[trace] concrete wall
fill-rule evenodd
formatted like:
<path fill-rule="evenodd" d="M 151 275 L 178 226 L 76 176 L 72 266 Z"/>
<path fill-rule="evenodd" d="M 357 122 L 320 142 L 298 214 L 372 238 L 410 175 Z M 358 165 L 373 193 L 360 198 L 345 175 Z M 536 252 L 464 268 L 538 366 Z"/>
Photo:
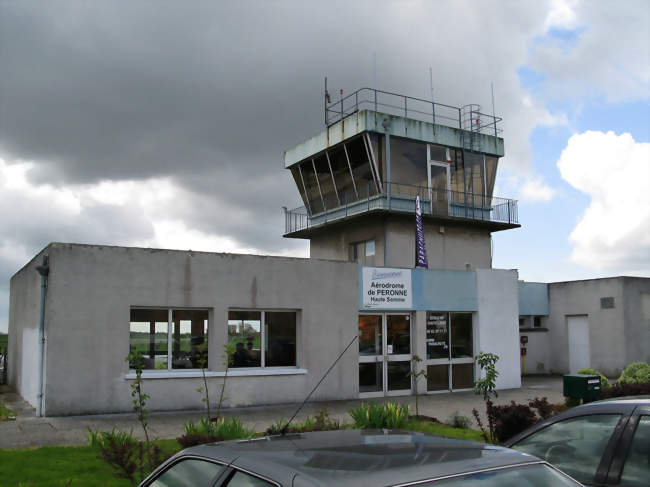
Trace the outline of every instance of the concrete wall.
<path fill-rule="evenodd" d="M 517 272 L 513 270 L 490 270 L 478 269 L 476 272 L 479 310 L 476 316 L 478 324 L 478 345 L 480 349 L 475 349 L 475 355 L 479 352 L 491 352 L 500 356 L 496 366 L 499 373 L 497 380 L 497 389 L 520 388 L 521 384 L 518 319 L 519 314 L 517 295 L 518 291 Z M 477 365 L 474 376 L 479 377 L 479 369 Z"/>
<path fill-rule="evenodd" d="M 38 335 L 39 331 L 41 278 L 36 269 L 42 262 L 42 257 L 48 250 L 44 249 L 10 279 L 10 296 L 8 330 L 8 382 L 22 397 L 35 407 L 38 399 L 38 372 L 39 356 Z M 47 301 L 46 308 L 52 303 Z"/>
<path fill-rule="evenodd" d="M 131 306 L 207 308 L 211 310 L 209 330 L 209 368 L 213 371 L 224 370 L 221 358 L 227 338 L 226 320 L 228 308 L 298 310 L 298 366 L 308 372 L 288 375 L 228 377 L 226 395 L 227 406 L 292 402 L 302 400 L 331 364 L 336 352 L 343 349 L 357 333 L 357 265 L 349 263 L 273 257 L 61 244 L 53 244 L 49 247 L 51 288 L 48 296 L 47 325 L 49 330 L 45 414 L 50 415 L 129 411 L 131 404 L 126 356 L 129 350 L 129 315 Z M 202 408 L 201 396 L 195 391 L 202 379 L 196 378 L 145 379 L 144 388 L 151 397 L 148 404 L 150 410 Z M 314 399 L 351 398 L 358 396 L 358 374 L 349 372 L 357 370 L 358 356 L 353 350 L 347 353 L 314 395 Z M 222 378 L 210 377 L 209 386 L 215 395 Z"/>
<path fill-rule="evenodd" d="M 342 260 L 349 260 L 349 247 L 351 243 L 374 239 L 376 243 L 375 266 L 413 268 L 415 260 L 415 223 L 413 218 L 395 217 L 364 219 L 362 223 L 351 222 L 346 224 L 336 225 L 313 236 L 310 241 L 310 258 Z M 465 270 L 468 264 L 471 269 L 482 268 L 491 268 L 491 250 L 490 231 L 474 227 L 435 224 L 425 221 L 424 228 L 427 252 L 430 269 L 448 269 Z M 388 243 L 388 257 L 384 258 L 386 239 Z"/>
<path fill-rule="evenodd" d="M 522 367 L 522 375 L 548 374 L 551 368 L 551 360 L 550 333 L 545 329 L 540 329 L 531 328 L 527 329 L 520 329 L 520 336 L 525 336 L 529 339 L 526 346 L 525 367 L 524 371 Z"/>
<path fill-rule="evenodd" d="M 489 231 L 477 228 L 471 228 L 456 226 L 434 224 L 430 222 L 424 222 L 424 230 L 428 260 L 430 269 L 450 269 L 465 270 L 467 263 L 472 269 L 481 268 L 491 269 L 491 244 Z M 407 219 L 392 219 L 387 224 L 387 234 L 389 241 L 389 248 L 388 265 L 395 267 L 413 267 L 415 259 L 415 222 Z"/>
<path fill-rule="evenodd" d="M 626 306 L 623 296 L 623 278 L 611 278 L 553 283 L 549 284 L 550 313 L 547 321 L 550 335 L 550 342 L 554 344 L 551 350 L 551 362 L 550 371 L 554 373 L 569 373 L 569 347 L 567 325 L 567 316 L 587 315 L 589 332 L 590 352 L 590 365 L 609 377 L 618 377 L 622 369 L 629 361 L 626 350 L 627 345 L 626 330 L 624 324 L 624 310 Z M 601 309 L 601 297 L 614 297 L 615 307 L 611 309 Z"/>
<path fill-rule="evenodd" d="M 628 363 L 642 361 L 650 363 L 650 279 L 646 278 L 622 277 L 623 293 L 623 300 L 622 304 L 624 317 L 626 362 Z"/>
<path fill-rule="evenodd" d="M 348 261 L 350 254 L 350 245 L 358 242 L 370 240 L 375 240 L 375 266 L 384 266 L 384 259 L 385 227 L 383 219 L 377 218 L 365 218 L 362 225 L 354 222 L 342 223 L 329 229 L 326 229 L 310 238 L 310 258 L 315 259 L 326 259 Z"/>

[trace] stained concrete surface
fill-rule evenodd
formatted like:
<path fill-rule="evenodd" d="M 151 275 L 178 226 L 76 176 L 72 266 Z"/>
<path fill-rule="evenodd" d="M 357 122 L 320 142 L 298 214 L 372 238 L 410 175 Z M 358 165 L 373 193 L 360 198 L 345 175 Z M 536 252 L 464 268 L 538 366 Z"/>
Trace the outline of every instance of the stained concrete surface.
<path fill-rule="evenodd" d="M 126 431 L 132 430 L 137 437 L 143 438 L 142 430 L 134 414 L 89 415 L 39 418 L 28 404 L 6 386 L 0 386 L 0 400 L 16 413 L 16 421 L 0 422 L 0 447 L 13 449 L 51 445 L 82 445 L 88 442 L 88 429 L 99 431 L 121 430 Z M 443 422 L 455 411 L 472 419 L 472 409 L 477 408 L 484 417 L 484 404 L 481 397 L 470 391 L 427 395 L 421 395 L 419 401 L 420 415 L 433 416 Z M 547 397 L 550 402 L 562 402 L 562 378 L 557 376 L 522 377 L 522 388 L 499 391 L 495 404 L 506 404 L 513 400 L 522 404 L 535 397 Z M 224 409 L 222 415 L 227 418 L 237 416 L 246 426 L 262 432 L 272 423 L 292 416 L 299 404 L 279 405 Z M 394 401 L 411 406 L 411 413 L 415 415 L 415 396 L 360 400 L 312 402 L 306 404 L 294 421 L 300 423 L 309 415 L 315 415 L 321 408 L 326 408 L 331 417 L 345 423 L 351 422 L 348 410 L 363 402 L 381 402 Z M 183 433 L 183 423 L 189 420 L 198 421 L 205 415 L 203 411 L 180 411 L 176 412 L 150 412 L 148 429 L 151 437 L 162 439 L 176 438 Z"/>

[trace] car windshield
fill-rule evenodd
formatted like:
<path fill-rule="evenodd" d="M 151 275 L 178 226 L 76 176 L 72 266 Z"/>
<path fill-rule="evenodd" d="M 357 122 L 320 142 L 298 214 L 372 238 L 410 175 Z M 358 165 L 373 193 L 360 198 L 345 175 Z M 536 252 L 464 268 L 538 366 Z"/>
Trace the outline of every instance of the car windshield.
<path fill-rule="evenodd" d="M 417 484 L 422 486 L 467 487 L 479 486 L 484 487 L 565 487 L 576 487 L 580 484 L 556 470 L 545 464 L 533 464 L 508 467 L 467 474 L 447 479 L 443 479 L 422 484 Z"/>

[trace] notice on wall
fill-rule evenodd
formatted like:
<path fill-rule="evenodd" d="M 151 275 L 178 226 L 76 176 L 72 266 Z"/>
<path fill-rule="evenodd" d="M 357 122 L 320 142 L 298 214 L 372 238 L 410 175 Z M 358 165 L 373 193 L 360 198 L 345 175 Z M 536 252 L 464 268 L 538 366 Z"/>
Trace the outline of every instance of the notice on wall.
<path fill-rule="evenodd" d="M 377 309 L 410 309 L 412 306 L 412 290 L 411 269 L 386 268 L 364 267 L 362 271 L 363 283 L 362 287 L 363 299 L 363 307 Z"/>

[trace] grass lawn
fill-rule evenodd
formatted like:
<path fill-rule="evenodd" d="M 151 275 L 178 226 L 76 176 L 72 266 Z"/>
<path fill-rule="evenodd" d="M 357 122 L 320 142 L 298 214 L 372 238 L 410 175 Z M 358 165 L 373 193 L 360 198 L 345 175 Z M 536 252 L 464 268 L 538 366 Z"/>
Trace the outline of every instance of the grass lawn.
<path fill-rule="evenodd" d="M 54 486 L 76 487 L 87 486 L 118 487 L 131 485 L 128 480 L 117 478 L 110 466 L 98 457 L 98 451 L 89 446 L 67 447 L 54 446 L 17 450 L 0 450 L 0 484 L 4 487 L 14 486 L 27 487 Z M 176 440 L 158 440 L 159 446 L 171 453 L 181 449 Z"/>
<path fill-rule="evenodd" d="M 6 334 L 0 333 L 0 349 L 1 347 L 4 353 L 4 349 L 8 342 L 8 335 Z"/>
<path fill-rule="evenodd" d="M 11 486 L 30 487 L 63 486 L 68 487 L 87 486 L 118 487 L 131 485 L 128 480 L 117 478 L 110 466 L 98 457 L 98 451 L 88 446 L 65 447 L 55 446 L 16 450 L 0 450 L 0 485 L 7 487 Z M 441 436 L 482 441 L 480 432 L 475 430 L 465 430 L 435 423 L 420 421 L 411 421 L 406 429 Z M 157 442 L 166 452 L 173 453 L 182 449 L 176 440 L 158 440 Z"/>

